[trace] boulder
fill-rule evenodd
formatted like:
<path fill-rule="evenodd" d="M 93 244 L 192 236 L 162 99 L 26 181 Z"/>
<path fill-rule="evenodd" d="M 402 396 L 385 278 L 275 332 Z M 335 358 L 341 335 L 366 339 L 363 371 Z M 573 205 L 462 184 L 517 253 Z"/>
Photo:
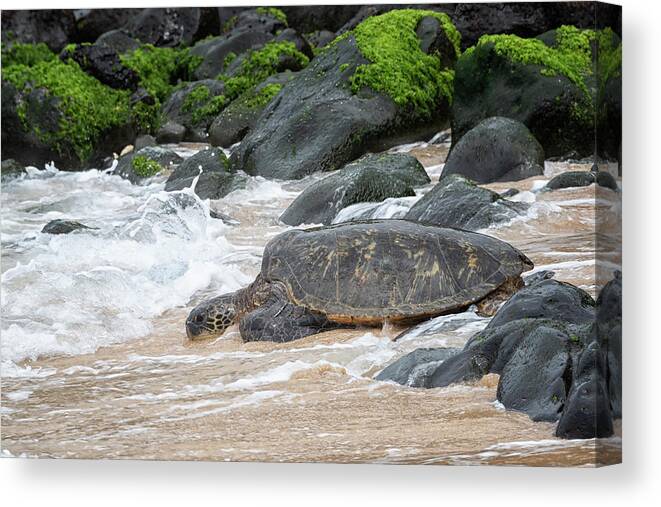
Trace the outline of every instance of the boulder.
<path fill-rule="evenodd" d="M 95 44 L 99 46 L 103 45 L 111 48 L 119 54 L 123 54 L 134 50 L 140 47 L 141 43 L 137 40 L 131 37 L 123 31 L 116 29 L 104 33 L 98 37 Z"/>
<path fill-rule="evenodd" d="M 593 341 L 577 355 L 573 374 L 572 385 L 561 417 L 556 430 L 556 435 L 562 438 L 580 438 L 580 439 L 611 436 L 613 432 L 613 419 L 606 380 L 606 359 L 597 341 Z"/>
<path fill-rule="evenodd" d="M 215 146 L 228 147 L 240 141 L 252 130 L 265 107 L 278 95 L 284 84 L 294 77 L 293 73 L 288 71 L 271 76 L 230 103 L 213 121 L 209 129 L 209 142 Z"/>
<path fill-rule="evenodd" d="M 138 184 L 154 176 L 163 170 L 168 168 L 173 165 L 181 163 L 183 159 L 173 151 L 163 148 L 154 146 L 152 147 L 146 147 L 123 156 L 119 160 L 113 174 L 118 175 L 123 178 L 128 179 L 131 183 Z"/>
<path fill-rule="evenodd" d="M 554 31 L 552 35 L 526 39 L 513 35 L 483 35 L 476 45 L 464 52 L 457 62 L 455 70 L 452 132 L 454 146 L 474 127 L 487 117 L 503 116 L 522 122 L 541 144 L 547 157 L 559 156 L 574 150 L 582 156 L 594 154 L 595 116 L 600 125 L 617 124 L 618 103 L 605 108 L 604 93 L 594 94 L 591 90 L 617 89 L 617 83 L 609 85 L 610 80 L 621 81 L 621 45 L 615 41 L 610 30 L 596 31 L 582 31 L 572 26 L 564 26 Z M 597 149 L 600 154 L 619 154 L 620 142 L 617 133 L 599 142 Z M 593 72 L 593 60 L 598 53 L 600 61 L 609 61 L 596 80 Z M 615 91 L 613 98 L 618 99 Z"/>
<path fill-rule="evenodd" d="M 441 178 L 454 174 L 459 174 L 471 179 L 478 183 L 489 183 L 499 181 L 514 181 L 543 174 L 544 152 L 539 142 L 521 122 L 502 117 L 492 117 L 482 121 L 464 135 L 459 141 L 454 143 L 446 161 Z"/>
<path fill-rule="evenodd" d="M 503 369 L 499 382 L 497 394 L 498 399 L 506 408 L 526 412 L 534 421 L 556 421 L 559 417 L 566 399 L 565 375 L 570 369 L 569 336 L 556 328 L 540 326 L 522 340 Z"/>
<path fill-rule="evenodd" d="M 404 218 L 408 220 L 437 225 L 443 227 L 450 227 L 473 231 L 511 220 L 527 210 L 528 205 L 524 203 L 513 202 L 503 198 L 497 193 L 487 189 L 479 187 L 469 180 L 459 175 L 454 174 L 443 178 L 408 211 Z"/>
<path fill-rule="evenodd" d="M 206 141 L 208 129 L 216 115 L 225 107 L 226 101 L 224 84 L 220 81 L 211 79 L 186 83 L 174 91 L 163 105 L 162 112 L 167 124 L 178 124 L 185 128 L 184 134 L 181 140 L 194 141 Z"/>
<path fill-rule="evenodd" d="M 235 189 L 245 187 L 246 178 L 229 170 L 229 161 L 221 149 L 214 148 L 200 151 L 183 162 L 175 169 L 166 182 L 165 191 L 171 191 L 180 190 L 191 187 L 196 177 L 200 176 L 194 190 L 201 199 L 220 199 Z"/>
<path fill-rule="evenodd" d="M 157 144 L 155 138 L 152 136 L 147 134 L 137 137 L 134 143 L 134 151 L 138 151 L 143 148 L 151 146 L 155 146 Z"/>
<path fill-rule="evenodd" d="M 71 220 L 67 220 L 57 219 L 49 222 L 44 226 L 41 232 L 45 234 L 68 234 L 78 230 L 93 229 L 77 221 Z"/>
<path fill-rule="evenodd" d="M 280 217 L 281 222 L 290 225 L 299 225 L 303 223 L 330 224 L 340 210 L 348 206 L 361 202 L 378 202 L 390 197 L 399 197 L 416 195 L 412 187 L 426 185 L 430 180 L 425 170 L 414 156 L 406 154 L 369 154 L 347 165 L 337 172 L 307 187 L 284 212 Z"/>
<path fill-rule="evenodd" d="M 100 44 L 77 44 L 72 47 L 68 46 L 61 52 L 60 56 L 61 60 L 65 62 L 70 59 L 74 61 L 88 74 L 94 77 L 102 83 L 113 88 L 134 91 L 137 89 L 138 81 L 138 75 L 131 69 L 123 65 L 116 50 L 106 45 Z"/>
<path fill-rule="evenodd" d="M 366 20 L 352 32 L 338 39 L 315 57 L 309 65 L 284 86 L 281 94 L 266 107 L 257 127 L 248 134 L 231 158 L 233 165 L 249 174 L 282 179 L 298 179 L 317 171 L 332 171 L 370 151 L 378 151 L 407 140 L 425 138 L 447 123 L 451 96 L 451 67 L 442 66 L 442 61 L 453 62 L 458 48 L 458 35 L 447 17 L 423 10 L 400 10 Z M 435 17 L 438 42 L 430 47 L 444 49 L 428 55 L 422 51 L 416 29 L 424 17 Z M 377 38 L 385 33 L 389 38 L 387 44 Z M 395 67 L 388 62 L 398 61 Z"/>
<path fill-rule="evenodd" d="M 145 44 L 151 44 L 155 46 L 174 47 L 181 45 L 190 45 L 193 41 L 194 36 L 198 30 L 200 15 L 200 8 L 149 8 L 143 9 L 130 19 L 127 24 L 123 27 L 127 34 Z"/>
<path fill-rule="evenodd" d="M 610 173 L 603 171 L 598 172 L 588 171 L 568 171 L 557 175 L 548 182 L 544 188 L 546 190 L 555 190 L 565 188 L 588 186 L 595 183 L 601 186 L 617 191 L 618 187 L 616 180 Z"/>
<path fill-rule="evenodd" d="M 173 143 L 177 143 L 182 142 L 186 134 L 186 127 L 174 121 L 167 121 L 159 127 L 156 133 L 156 138 L 157 142 L 162 144 Z"/>
<path fill-rule="evenodd" d="M 321 30 L 336 32 L 360 10 L 361 5 L 310 5 L 308 6 L 286 6 L 281 8 L 287 17 L 288 25 L 300 32 L 306 33 Z"/>
<path fill-rule="evenodd" d="M 432 370 L 434 369 L 444 361 L 460 352 L 460 349 L 452 348 L 419 348 L 400 358 L 386 367 L 376 376 L 376 380 L 383 381 L 390 381 L 405 385 L 419 387 L 426 387 L 427 381 Z"/>
<path fill-rule="evenodd" d="M 334 40 L 336 36 L 334 32 L 332 32 L 325 30 L 319 30 L 321 31 L 316 31 L 305 34 L 305 37 L 311 47 L 318 49 L 320 49 L 324 47 Z"/>
<path fill-rule="evenodd" d="M 52 51 L 59 52 L 66 44 L 75 39 L 76 30 L 74 14 L 72 10 L 58 9 L 32 10 L 3 10 L 1 19 L 2 31 L 2 46 L 10 45 L 15 42 L 24 43 L 45 43 Z"/>
<path fill-rule="evenodd" d="M 488 328 L 494 328 L 515 320 L 529 318 L 548 318 L 575 324 L 584 324 L 595 320 L 595 303 L 592 297 L 585 291 L 571 284 L 551 279 L 546 279 L 534 284 L 526 286 L 514 294 L 497 312 L 490 322 Z"/>
<path fill-rule="evenodd" d="M 103 34 L 109 31 L 119 29 L 129 21 L 133 17 L 140 13 L 138 9 L 120 9 L 90 9 L 81 17 L 76 20 L 77 36 L 77 41 L 82 42 L 95 42 Z"/>
<path fill-rule="evenodd" d="M 114 90 L 88 75 L 75 64 L 65 64 L 55 57 L 48 61 L 41 61 L 30 66 L 20 65 L 8 65 L 2 68 L 2 145 L 4 157 L 13 158 L 23 164 L 41 167 L 52 160 L 61 170 L 75 170 L 100 164 L 104 157 L 119 151 L 133 140 L 139 127 L 130 98 L 124 91 Z"/>

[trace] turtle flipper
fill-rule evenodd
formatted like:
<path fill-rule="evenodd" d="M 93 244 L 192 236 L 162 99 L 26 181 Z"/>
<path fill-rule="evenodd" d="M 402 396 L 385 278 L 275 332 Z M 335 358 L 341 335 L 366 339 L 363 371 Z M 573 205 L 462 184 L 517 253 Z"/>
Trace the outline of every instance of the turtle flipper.
<path fill-rule="evenodd" d="M 274 291 L 268 301 L 258 308 L 244 316 L 239 323 L 240 332 L 244 342 L 253 341 L 260 341 L 287 342 L 332 329 L 346 327 L 346 325 L 336 323 L 329 320 L 321 313 L 311 311 L 301 306 L 296 306 L 280 294 Z"/>

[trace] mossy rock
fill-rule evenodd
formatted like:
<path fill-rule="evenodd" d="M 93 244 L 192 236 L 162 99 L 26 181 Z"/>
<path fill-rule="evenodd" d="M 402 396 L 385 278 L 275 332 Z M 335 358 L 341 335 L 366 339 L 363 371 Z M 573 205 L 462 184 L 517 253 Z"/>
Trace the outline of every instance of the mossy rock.
<path fill-rule="evenodd" d="M 355 33 L 347 33 L 326 47 L 292 80 L 285 85 L 278 97 L 267 106 L 257 126 L 248 134 L 231 158 L 236 167 L 250 174 L 283 179 L 301 178 L 314 172 L 335 170 L 369 151 L 380 151 L 395 144 L 428 136 L 448 123 L 452 68 L 442 67 L 442 60 L 454 61 L 457 54 L 458 33 L 452 27 L 449 18 L 425 10 L 402 10 L 369 19 L 357 28 Z M 438 44 L 429 44 L 428 48 L 446 48 L 442 55 L 424 53 L 420 48 L 421 40 L 416 31 L 420 22 L 426 18 L 436 19 Z"/>
<path fill-rule="evenodd" d="M 335 173 L 307 187 L 280 216 L 280 221 L 288 225 L 296 226 L 304 223 L 329 225 L 341 210 L 351 205 L 363 202 L 379 202 L 392 197 L 406 197 L 415 195 L 413 188 L 425 185 L 430 181 L 426 172 L 416 158 L 408 154 L 386 154 L 369 154 L 347 165 Z"/>
<path fill-rule="evenodd" d="M 125 66 L 120 60 L 120 56 L 114 49 L 102 44 L 73 44 L 65 47 L 60 54 L 60 58 L 64 63 L 70 59 L 77 63 L 81 69 L 98 80 L 102 83 L 112 88 L 135 91 L 138 84 L 138 76 L 135 71 Z"/>
<path fill-rule="evenodd" d="M 492 116 L 503 116 L 523 122 L 542 144 L 547 157 L 560 156 L 574 150 L 583 156 L 591 155 L 594 150 L 595 128 L 595 114 L 602 109 L 604 93 L 597 93 L 598 89 L 606 89 L 620 79 L 621 49 L 608 29 L 602 31 L 580 30 L 571 26 L 564 26 L 548 34 L 528 39 L 512 35 L 486 35 L 481 37 L 477 44 L 464 52 L 455 67 L 455 93 L 453 105 L 453 144 L 457 143 L 467 132 L 485 118 Z M 598 148 L 603 154 L 617 154 L 619 147 L 618 134 L 612 134 Z M 612 111 L 616 105 L 599 114 L 598 123 L 618 122 Z M 595 77 L 594 70 L 598 58 L 603 62 Z"/>
<path fill-rule="evenodd" d="M 166 182 L 165 190 L 169 192 L 191 187 L 196 178 L 198 178 L 195 188 L 195 193 L 202 199 L 220 199 L 232 191 L 244 187 L 247 180 L 246 176 L 231 171 L 228 160 L 223 151 L 217 148 L 200 151 L 183 162 L 175 169 Z"/>
<path fill-rule="evenodd" d="M 528 208 L 528 204 L 511 201 L 488 189 L 479 187 L 469 180 L 459 175 L 452 175 L 444 178 L 415 204 L 403 218 L 423 223 L 474 231 L 486 228 L 496 224 L 509 221 L 526 212 Z"/>
<path fill-rule="evenodd" d="M 203 80 L 184 84 L 173 92 L 163 105 L 162 114 L 166 122 L 176 123 L 185 127 L 184 140 L 195 141 L 206 141 L 208 128 L 214 119 L 224 108 L 229 101 L 225 94 L 225 88 L 222 82 L 215 80 Z"/>
<path fill-rule="evenodd" d="M 163 171 L 181 163 L 183 159 L 173 151 L 155 146 L 150 146 L 128 154 L 120 158 L 116 167 L 113 173 L 136 184 L 142 183 Z"/>
<path fill-rule="evenodd" d="M 86 73 L 73 61 L 62 62 L 58 58 L 46 59 L 41 58 L 26 63 L 9 64 L 3 67 L 2 78 L 2 136 L 4 155 L 30 165 L 41 166 L 52 159 L 62 169 L 76 169 L 98 163 L 106 156 L 130 143 L 154 113 L 141 102 L 132 100 L 131 91 L 112 89 Z"/>
<path fill-rule="evenodd" d="M 228 147 L 238 142 L 255 126 L 258 119 L 264 109 L 277 95 L 285 84 L 295 76 L 292 72 L 287 71 L 270 77 L 254 87 L 245 92 L 227 106 L 214 120 L 209 129 L 209 142 L 215 146 Z"/>

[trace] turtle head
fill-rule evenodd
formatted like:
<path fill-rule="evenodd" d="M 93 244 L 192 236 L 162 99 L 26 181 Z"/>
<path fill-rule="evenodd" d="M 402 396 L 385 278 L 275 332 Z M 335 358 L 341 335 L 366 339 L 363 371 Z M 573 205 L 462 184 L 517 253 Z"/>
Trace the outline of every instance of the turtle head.
<path fill-rule="evenodd" d="M 217 337 L 223 334 L 225 330 L 235 322 L 237 317 L 237 312 L 235 302 L 235 293 L 222 295 L 202 303 L 193 309 L 186 320 L 186 330 L 188 338 L 192 340 L 197 340 Z"/>

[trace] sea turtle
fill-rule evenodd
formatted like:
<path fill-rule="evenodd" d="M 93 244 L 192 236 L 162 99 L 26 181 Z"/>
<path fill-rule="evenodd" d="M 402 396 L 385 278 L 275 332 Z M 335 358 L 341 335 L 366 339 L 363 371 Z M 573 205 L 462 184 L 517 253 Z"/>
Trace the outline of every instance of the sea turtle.
<path fill-rule="evenodd" d="M 400 220 L 374 220 L 284 232 L 269 242 L 264 251 L 261 272 L 252 284 L 236 292 L 219 296 L 197 306 L 190 314 L 186 322 L 187 336 L 192 339 L 222 335 L 225 329 L 237 322 L 243 341 L 288 341 L 334 328 L 359 325 L 378 325 L 386 321 L 408 324 L 443 314 L 461 311 L 476 302 L 483 313 L 492 314 L 497 306 L 523 285 L 521 273 L 534 267 L 531 261 L 517 249 L 502 241 L 482 234 Z"/>

